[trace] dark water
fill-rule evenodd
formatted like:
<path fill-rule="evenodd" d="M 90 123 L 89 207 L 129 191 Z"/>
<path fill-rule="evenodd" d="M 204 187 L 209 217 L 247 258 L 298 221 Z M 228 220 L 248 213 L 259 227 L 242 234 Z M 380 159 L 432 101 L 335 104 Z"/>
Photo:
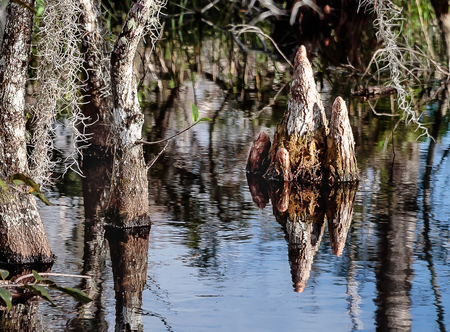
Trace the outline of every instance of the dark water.
<path fill-rule="evenodd" d="M 286 107 L 283 100 L 261 114 L 257 113 L 266 103 L 253 94 L 246 99 L 226 95 L 215 83 L 202 78 L 195 89 L 192 83 L 186 81 L 175 95 L 165 93 L 160 104 L 173 97 L 159 118 L 148 111 L 146 132 L 158 136 L 167 136 L 186 126 L 190 120 L 189 102 L 195 100 L 203 116 L 211 117 L 215 122 L 201 124 L 178 138 L 149 172 L 149 204 L 153 223 L 148 239 L 148 256 L 135 257 L 137 263 L 148 261 L 140 306 L 139 291 L 134 290 L 135 305 L 117 305 L 109 246 L 95 247 L 95 243 L 103 243 L 102 233 L 85 243 L 84 201 L 96 195 L 82 197 L 81 179 L 72 174 L 49 195 L 54 207 L 41 206 L 41 215 L 53 250 L 57 257 L 53 272 L 80 273 L 86 270 L 83 255 L 86 245 L 94 258 L 88 273 L 94 276 L 95 302 L 82 309 L 65 297 L 55 298 L 61 310 L 39 303 L 39 330 L 114 331 L 120 324 L 121 317 L 131 316 L 133 330 L 154 331 L 261 331 L 297 330 L 338 331 L 356 330 L 371 331 L 444 331 L 450 328 L 450 246 L 449 163 L 450 137 L 447 114 L 439 116 L 441 103 L 435 101 L 425 106 L 424 120 L 430 122 L 430 132 L 439 134 L 436 142 L 426 138 L 417 139 L 414 126 L 399 126 L 390 137 L 398 118 L 374 116 L 367 104 L 347 98 L 356 141 L 361 177 L 353 208 L 353 215 L 341 256 L 333 254 L 332 242 L 327 224 L 319 225 L 314 242 L 315 248 L 300 265 L 290 253 L 286 234 L 274 215 L 271 202 L 263 209 L 257 208 L 250 193 L 244 169 L 249 149 L 255 135 L 263 129 L 271 136 Z M 303 269 L 311 269 L 303 291 L 294 285 Z M 390 112 L 390 98 L 378 103 L 377 111 Z M 321 92 L 327 106 L 334 95 L 326 85 Z M 136 235 L 144 249 L 147 239 Z M 58 144 L 63 151 L 66 140 L 62 138 Z M 149 159 L 155 153 L 148 150 Z"/>

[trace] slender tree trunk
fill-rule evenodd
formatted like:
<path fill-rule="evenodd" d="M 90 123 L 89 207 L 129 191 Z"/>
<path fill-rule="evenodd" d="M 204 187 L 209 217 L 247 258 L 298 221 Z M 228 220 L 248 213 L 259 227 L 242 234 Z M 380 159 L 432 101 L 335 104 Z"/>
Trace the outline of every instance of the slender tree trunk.
<path fill-rule="evenodd" d="M 110 94 L 110 62 L 107 53 L 105 40 L 106 32 L 102 20 L 101 1 L 97 0 L 80 0 L 80 5 L 82 12 L 80 19 L 83 31 L 82 48 L 84 55 L 84 64 L 86 85 L 83 90 L 84 98 L 83 100 L 84 104 L 82 108 L 83 115 L 91 119 L 85 121 L 85 132 L 90 140 L 90 149 L 86 152 L 90 154 L 104 155 L 111 140 L 111 127 L 110 129 L 112 102 Z"/>
<path fill-rule="evenodd" d="M 11 1 L 7 8 L 7 22 L 3 42 L 0 64 L 0 176 L 4 179 L 8 178 L 15 173 L 21 173 L 27 175 L 28 171 L 26 146 L 24 109 L 25 103 L 25 87 L 27 76 L 28 60 L 30 52 L 33 19 L 34 13 L 28 9 Z M 53 259 L 47 238 L 41 222 L 34 197 L 26 193 L 28 188 L 17 187 L 17 191 L 0 192 L 0 261 L 13 264 L 22 263 L 51 263 Z M 23 0 L 28 5 L 34 9 L 34 0 Z"/>
<path fill-rule="evenodd" d="M 135 144 L 137 140 L 141 139 L 144 117 L 141 112 L 137 94 L 137 86 L 133 66 L 136 50 L 143 33 L 144 26 L 154 3 L 154 0 L 139 0 L 133 3 L 123 27 L 115 45 L 111 58 L 111 83 L 113 95 L 113 114 L 114 122 L 113 126 L 115 137 L 115 152 L 113 168 L 111 196 L 107 211 L 107 217 L 110 222 L 118 226 L 125 227 L 141 226 L 150 224 L 148 201 L 147 171 L 145 165 L 142 146 Z"/>

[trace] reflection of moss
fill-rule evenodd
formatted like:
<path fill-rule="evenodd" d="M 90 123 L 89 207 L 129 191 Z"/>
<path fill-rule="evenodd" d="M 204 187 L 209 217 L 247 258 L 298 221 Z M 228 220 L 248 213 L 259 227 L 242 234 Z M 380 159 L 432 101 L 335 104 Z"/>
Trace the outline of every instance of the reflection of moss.
<path fill-rule="evenodd" d="M 306 187 L 299 190 L 295 190 L 291 191 L 289 199 L 289 206 L 287 211 L 291 221 L 299 221 L 309 223 L 316 221 L 318 213 L 319 214 L 323 215 L 321 209 L 319 200 L 321 196 L 319 190 L 315 187 Z"/>

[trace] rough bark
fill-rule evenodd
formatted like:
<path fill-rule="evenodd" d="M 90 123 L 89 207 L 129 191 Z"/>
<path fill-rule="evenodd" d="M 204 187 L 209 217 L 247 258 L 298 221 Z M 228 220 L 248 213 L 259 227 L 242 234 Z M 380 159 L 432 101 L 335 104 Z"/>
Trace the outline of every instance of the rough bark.
<path fill-rule="evenodd" d="M 333 105 L 330 132 L 327 126 L 327 122 L 320 96 L 317 90 L 311 65 L 307 57 L 305 46 L 300 46 L 295 58 L 294 71 L 289 100 L 287 109 L 281 122 L 278 126 L 269 153 L 269 166 L 264 176 L 266 179 L 273 180 L 294 181 L 305 184 L 319 184 L 326 180 L 331 184 L 345 182 L 357 182 L 359 178 L 354 149 L 354 141 L 345 103 L 341 97 L 337 98 Z M 266 150 L 270 145 L 270 139 L 262 132 L 255 141 L 248 158 L 247 171 L 257 173 L 266 167 Z"/>
<path fill-rule="evenodd" d="M 261 132 L 258 136 L 254 141 L 249 155 L 247 164 L 246 168 L 247 172 L 255 174 L 263 174 L 266 172 L 269 165 L 269 153 L 271 146 L 271 142 L 269 136 L 265 132 Z"/>
<path fill-rule="evenodd" d="M 27 175 L 28 171 L 26 147 L 24 110 L 25 102 L 25 87 L 27 76 L 28 59 L 29 57 L 34 13 L 28 9 L 11 1 L 7 8 L 7 22 L 2 47 L 0 65 L 0 175 L 3 179 L 8 178 L 15 173 L 21 173 Z M 8 264 L 37 263 L 51 263 L 53 259 L 48 241 L 41 222 L 34 197 L 27 194 L 27 188 L 18 187 L 18 191 L 6 193 L 0 189 L 0 243 L 1 247 L 0 260 Z M 26 0 L 26 4 L 34 8 L 34 0 Z"/>
<path fill-rule="evenodd" d="M 83 90 L 83 103 L 82 111 L 85 117 L 89 117 L 89 120 L 83 121 L 86 125 L 84 129 L 91 145 L 91 150 L 82 152 L 91 152 L 104 153 L 110 143 L 111 127 L 110 129 L 111 117 L 112 101 L 109 95 L 109 91 L 104 91 L 110 88 L 108 85 L 109 69 L 109 65 L 105 42 L 106 31 L 103 25 L 101 7 L 101 1 L 95 0 L 80 0 L 80 6 L 82 13 L 80 17 L 80 25 L 83 30 L 82 45 L 82 51 L 84 54 L 84 80 L 86 83 Z"/>
<path fill-rule="evenodd" d="M 41 321 L 40 316 L 38 313 L 39 305 L 39 299 L 30 300 L 23 304 L 21 303 L 13 306 L 8 312 L 6 308 L 2 308 L 0 311 L 0 330 L 6 332 L 35 332 L 48 331 L 44 327 Z"/>
<path fill-rule="evenodd" d="M 276 158 L 279 148 L 285 148 L 289 156 L 291 171 L 293 178 L 302 181 L 314 183 L 321 182 L 324 169 L 323 161 L 326 151 L 326 137 L 328 133 L 327 123 L 324 110 L 319 93 L 317 91 L 314 79 L 312 68 L 307 56 L 306 50 L 304 46 L 300 46 L 295 58 L 294 71 L 287 111 L 285 112 L 284 117 L 277 129 L 270 154 L 271 163 L 265 176 L 268 178 L 278 178 L 282 177 L 283 172 L 280 168 L 280 165 Z"/>
<path fill-rule="evenodd" d="M 348 112 L 344 101 L 341 97 L 337 97 L 332 107 L 332 114 L 330 124 L 330 131 L 327 140 L 327 150 L 326 167 L 328 170 L 328 179 L 331 184 L 335 183 L 352 182 L 359 181 L 357 163 L 355 153 L 355 144 L 352 131 L 348 117 Z"/>
<path fill-rule="evenodd" d="M 356 195 L 357 187 L 349 186 L 342 186 L 332 191 L 329 195 L 327 202 L 326 213 L 328 224 L 328 228 L 330 235 L 330 241 L 333 254 L 339 257 L 342 253 L 344 249 L 347 237 L 347 234 L 351 224 L 353 215 L 353 208 Z"/>
<path fill-rule="evenodd" d="M 154 2 L 150 0 L 140 0 L 133 3 L 121 32 L 114 47 L 111 59 L 111 83 L 113 95 L 113 116 L 114 122 L 113 127 L 115 138 L 115 152 L 113 170 L 111 196 L 107 211 L 108 220 L 113 224 L 123 227 L 129 227 L 146 225 L 150 224 L 148 201 L 147 172 L 144 159 L 142 146 L 135 142 L 141 139 L 144 117 L 141 112 L 137 94 L 137 88 L 133 65 L 135 53 L 152 6 Z"/>
<path fill-rule="evenodd" d="M 139 227 L 124 230 L 109 228 L 106 233 L 110 248 L 111 260 L 113 268 L 114 286 L 116 302 L 116 331 L 143 331 L 142 319 L 141 317 L 142 295 L 147 278 L 148 248 L 149 235 L 150 227 Z"/>

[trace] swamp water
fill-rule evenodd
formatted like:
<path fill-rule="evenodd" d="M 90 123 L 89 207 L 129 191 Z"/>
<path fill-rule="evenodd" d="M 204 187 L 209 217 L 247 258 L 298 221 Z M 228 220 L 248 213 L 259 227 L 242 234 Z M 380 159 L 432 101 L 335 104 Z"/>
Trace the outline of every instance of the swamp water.
<path fill-rule="evenodd" d="M 196 126 L 174 141 L 149 172 L 149 203 L 153 223 L 149 234 L 134 233 L 124 242 L 111 237 L 113 244 L 124 243 L 123 250 L 130 244 L 130 263 L 137 277 L 129 284 L 112 265 L 120 263 L 110 257 L 111 243 L 105 242 L 102 228 L 96 230 L 85 218 L 84 206 L 97 196 L 92 188 L 88 195 L 80 178 L 70 174 L 48 195 L 54 206 L 41 206 L 41 214 L 56 260 L 51 272 L 86 273 L 96 278 L 90 294 L 95 302 L 81 308 L 67 297 L 58 297 L 54 300 L 63 310 L 58 310 L 45 303 L 33 303 L 31 307 L 39 306 L 32 330 L 61 331 L 109 331 L 127 329 L 147 331 L 259 331 L 299 330 L 336 331 L 358 330 L 369 331 L 444 331 L 450 328 L 450 192 L 448 115 L 441 113 L 441 103 L 436 101 L 424 107 L 424 120 L 432 123 L 430 132 L 438 135 L 435 142 L 424 138 L 418 139 L 413 127 L 398 126 L 392 136 L 392 130 L 399 118 L 375 116 L 367 104 L 346 97 L 356 143 L 356 150 L 361 177 L 353 208 L 353 215 L 342 254 L 335 256 L 328 226 L 324 223 L 321 237 L 314 239 L 316 247 L 302 264 L 290 253 L 285 232 L 274 216 L 271 202 L 260 210 L 253 201 L 245 173 L 247 157 L 254 137 L 263 129 L 271 136 L 285 109 L 286 97 L 272 108 L 259 113 L 266 101 L 259 102 L 256 94 L 243 98 L 228 96 L 213 82 L 201 78 L 196 87 L 190 82 L 183 83 L 176 93 L 167 91 L 166 98 L 171 100 L 160 119 L 160 136 L 167 136 L 187 126 L 190 117 L 189 102 L 195 100 L 203 116 L 208 116 L 215 121 Z M 311 269 L 304 290 L 294 285 L 305 267 Z M 331 87 L 325 85 L 321 92 L 327 109 L 334 98 Z M 377 112 L 391 113 L 390 97 L 378 101 Z M 148 110 L 146 133 L 156 123 Z M 116 294 L 113 280 L 125 287 Z M 58 142 L 60 150 L 64 150 L 66 141 L 63 136 Z M 92 172 L 91 185 L 102 176 Z M 147 150 L 149 160 L 155 153 Z"/>

